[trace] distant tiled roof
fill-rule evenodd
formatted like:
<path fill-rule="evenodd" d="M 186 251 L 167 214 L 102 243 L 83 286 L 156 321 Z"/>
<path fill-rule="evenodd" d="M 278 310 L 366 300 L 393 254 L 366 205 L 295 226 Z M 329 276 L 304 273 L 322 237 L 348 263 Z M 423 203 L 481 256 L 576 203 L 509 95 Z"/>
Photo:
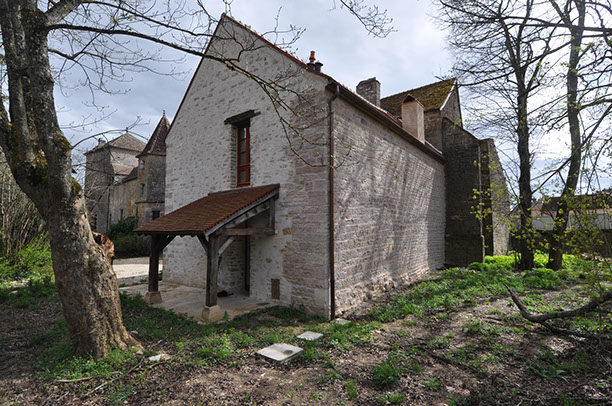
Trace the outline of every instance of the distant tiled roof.
<path fill-rule="evenodd" d="M 127 132 L 122 135 L 108 142 L 99 145 L 86 153 L 90 153 L 105 148 L 112 147 L 124 149 L 138 152 L 142 151 L 145 146 L 144 142 L 139 140 Z"/>
<path fill-rule="evenodd" d="M 133 169 L 133 167 L 119 164 L 112 164 L 113 171 L 114 175 L 129 175 Z"/>
<path fill-rule="evenodd" d="M 437 110 L 441 108 L 455 85 L 456 79 L 452 78 L 417 88 L 409 90 L 390 96 L 381 99 L 381 108 L 387 111 L 395 117 L 401 118 L 401 108 L 402 104 L 408 95 L 410 95 L 417 99 L 424 107 L 424 111 Z"/>
<path fill-rule="evenodd" d="M 137 179 L 138 175 L 138 167 L 134 167 L 125 178 L 121 180 L 122 184 L 124 182 L 130 181 L 134 179 Z"/>
<path fill-rule="evenodd" d="M 158 124 L 145 147 L 141 153 L 136 157 L 139 157 L 150 154 L 151 155 L 166 155 L 166 139 L 170 125 L 170 124 L 164 113 Z"/>
<path fill-rule="evenodd" d="M 198 235 L 202 235 L 219 223 L 235 214 L 244 208 L 277 192 L 279 188 L 278 184 L 257 187 L 234 189 L 228 191 L 213 193 L 189 204 L 140 227 L 135 230 L 139 234 Z"/>

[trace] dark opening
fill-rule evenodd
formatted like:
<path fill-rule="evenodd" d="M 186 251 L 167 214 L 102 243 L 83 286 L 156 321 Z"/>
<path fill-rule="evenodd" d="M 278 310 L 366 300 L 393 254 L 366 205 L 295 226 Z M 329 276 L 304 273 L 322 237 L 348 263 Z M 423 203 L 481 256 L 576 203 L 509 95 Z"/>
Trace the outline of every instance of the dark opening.
<path fill-rule="evenodd" d="M 280 280 L 278 279 L 271 279 L 271 298 L 276 300 L 280 300 Z"/>

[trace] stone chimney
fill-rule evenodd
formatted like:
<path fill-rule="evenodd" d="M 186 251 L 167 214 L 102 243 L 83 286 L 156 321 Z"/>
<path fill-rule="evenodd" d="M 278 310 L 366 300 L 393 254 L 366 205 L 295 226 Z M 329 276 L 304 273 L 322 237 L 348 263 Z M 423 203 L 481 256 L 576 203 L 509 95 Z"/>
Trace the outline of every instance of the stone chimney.
<path fill-rule="evenodd" d="M 379 81 L 374 77 L 369 79 L 361 81 L 356 88 L 356 93 L 364 98 L 376 106 L 380 107 L 381 91 L 381 86 Z"/>
<path fill-rule="evenodd" d="M 423 106 L 420 102 L 410 95 L 408 95 L 402 105 L 402 128 L 415 137 L 420 141 L 424 143 L 425 141 L 424 118 L 424 110 Z"/>

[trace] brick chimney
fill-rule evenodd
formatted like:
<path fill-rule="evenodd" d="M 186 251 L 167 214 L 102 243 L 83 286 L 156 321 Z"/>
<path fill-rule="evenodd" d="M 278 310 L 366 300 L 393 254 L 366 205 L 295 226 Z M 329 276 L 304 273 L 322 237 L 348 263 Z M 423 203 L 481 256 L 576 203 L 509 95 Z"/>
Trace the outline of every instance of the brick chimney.
<path fill-rule="evenodd" d="M 380 107 L 381 91 L 381 86 L 379 81 L 374 77 L 360 82 L 359 83 L 356 88 L 356 93 L 364 98 L 376 106 Z"/>
<path fill-rule="evenodd" d="M 420 102 L 410 95 L 408 95 L 402 105 L 402 128 L 415 137 L 420 141 L 424 143 L 425 141 L 424 118 L 424 110 L 423 106 Z"/>

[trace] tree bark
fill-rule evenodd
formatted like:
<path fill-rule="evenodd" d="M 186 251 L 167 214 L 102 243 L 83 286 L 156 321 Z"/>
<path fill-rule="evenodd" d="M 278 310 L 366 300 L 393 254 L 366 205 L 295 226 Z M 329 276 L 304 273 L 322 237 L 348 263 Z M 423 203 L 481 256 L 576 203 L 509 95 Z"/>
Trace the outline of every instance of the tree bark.
<path fill-rule="evenodd" d="M 128 333 L 123 325 L 116 276 L 102 249 L 94 241 L 87 217 L 85 202 L 80 185 L 72 177 L 71 146 L 61 133 L 57 119 L 53 96 L 54 85 L 48 57 L 46 15 L 37 8 L 37 2 L 29 0 L 0 0 L 0 25 L 5 56 L 9 95 L 9 112 L 4 109 L 4 101 L 0 94 L 0 143 L 12 173 L 21 189 L 28 195 L 47 224 L 52 252 L 54 273 L 68 328 L 75 342 L 77 354 L 91 354 L 97 358 L 105 355 L 114 347 L 125 349 L 129 346 L 140 346 Z"/>
<path fill-rule="evenodd" d="M 581 158 L 581 133 L 579 116 L 580 108 L 577 95 L 578 89 L 578 67 L 580 60 L 581 50 L 585 21 L 585 0 L 576 0 L 575 2 L 578 13 L 578 23 L 571 28 L 570 56 L 567 71 L 566 85 L 567 89 L 567 112 L 571 144 L 571 150 L 570 163 L 564 188 L 561 194 L 555 216 L 553 229 L 549 243 L 550 249 L 547 267 L 554 270 L 562 269 L 563 255 L 563 237 L 567 229 L 572 198 L 575 194 L 580 172 Z"/>

